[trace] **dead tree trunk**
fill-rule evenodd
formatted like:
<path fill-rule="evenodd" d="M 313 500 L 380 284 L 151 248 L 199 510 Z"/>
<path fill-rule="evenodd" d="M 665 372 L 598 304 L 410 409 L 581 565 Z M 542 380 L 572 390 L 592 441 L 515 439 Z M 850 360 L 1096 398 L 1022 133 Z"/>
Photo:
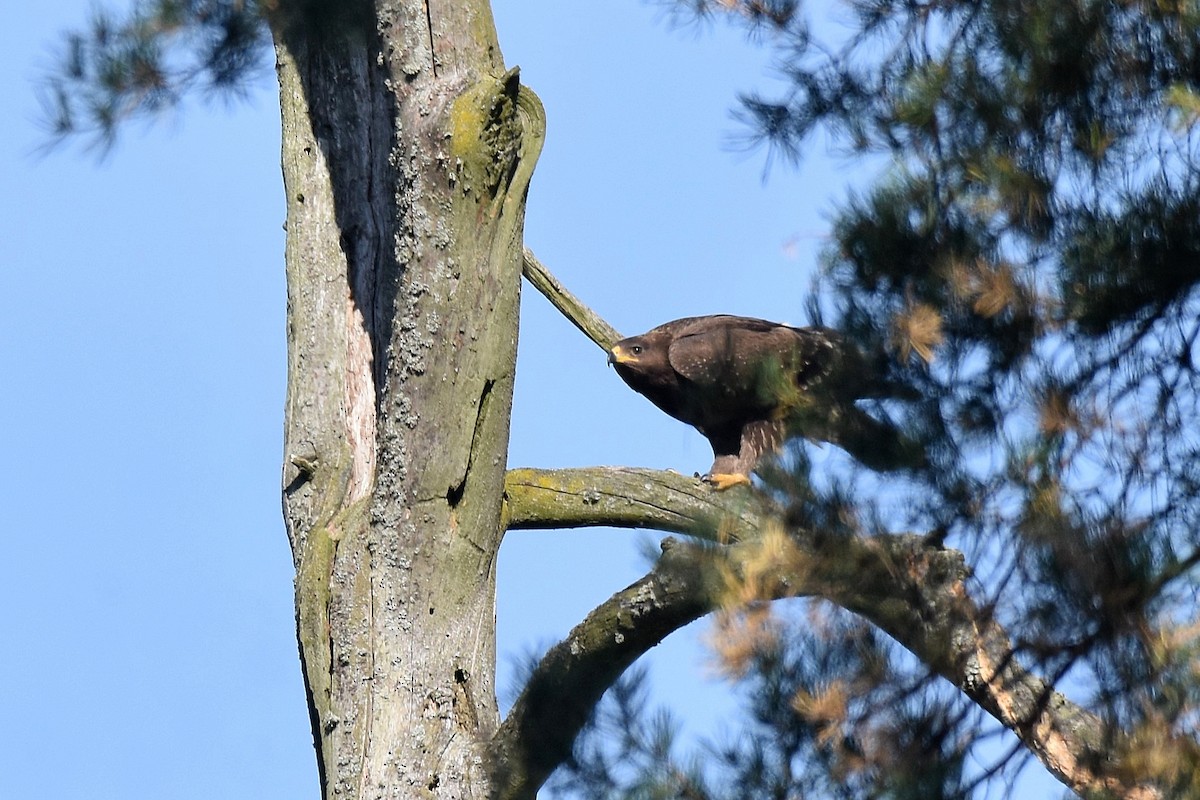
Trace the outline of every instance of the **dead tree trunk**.
<path fill-rule="evenodd" d="M 498 727 L 495 693 L 494 592 L 515 355 L 525 193 L 544 130 L 540 104 L 503 65 L 487 1 L 356 3 L 290 5 L 272 20 L 283 116 L 283 170 L 286 184 L 289 377 L 286 407 L 284 510 L 295 561 L 298 632 L 325 797 L 485 797 L 490 792 L 483 743 Z"/>

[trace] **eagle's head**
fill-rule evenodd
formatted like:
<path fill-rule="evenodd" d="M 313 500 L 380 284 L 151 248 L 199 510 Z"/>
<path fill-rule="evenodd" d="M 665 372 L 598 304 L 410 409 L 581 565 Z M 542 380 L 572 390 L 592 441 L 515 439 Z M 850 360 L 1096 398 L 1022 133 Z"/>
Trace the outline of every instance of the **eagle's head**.
<path fill-rule="evenodd" d="M 620 374 L 653 371 L 668 365 L 666 348 L 653 341 L 653 336 L 643 335 L 624 339 L 612 345 L 608 352 L 608 365 L 616 367 Z"/>
<path fill-rule="evenodd" d="M 655 330 L 642 335 L 624 339 L 613 344 L 608 350 L 608 364 L 614 367 L 624 382 L 636 391 L 645 395 L 661 407 L 665 400 L 664 393 L 671 393 L 675 391 L 678 378 L 671 366 L 669 357 L 670 337 Z"/>

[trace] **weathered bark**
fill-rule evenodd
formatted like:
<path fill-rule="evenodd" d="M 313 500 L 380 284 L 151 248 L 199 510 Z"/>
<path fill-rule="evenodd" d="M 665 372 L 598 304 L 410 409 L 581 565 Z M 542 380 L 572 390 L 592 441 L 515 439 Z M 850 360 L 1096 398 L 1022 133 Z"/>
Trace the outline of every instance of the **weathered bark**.
<path fill-rule="evenodd" d="M 762 553 L 764 531 L 784 531 L 787 522 L 750 492 L 715 493 L 696 480 L 670 472 L 597 468 L 556 470 L 516 469 L 509 474 L 505 508 L 512 527 L 538 528 L 595 525 L 668 529 L 727 544 L 664 547 L 664 557 L 651 573 L 602 605 L 544 658 L 498 732 L 493 747 L 511 761 L 504 786 L 508 798 L 529 797 L 567 753 L 553 742 L 573 739 L 583 722 L 573 704 L 579 694 L 589 699 L 615 680 L 613 662 L 628 665 L 675 628 L 724 605 L 730 597 L 729 580 L 749 564 L 768 573 L 755 581 L 774 597 L 819 596 L 872 621 L 1009 729 L 1060 781 L 1082 795 L 1147 799 L 1162 796 L 1155 787 L 1134 776 L 1122 760 L 1124 736 L 1023 667 L 1008 635 L 995 619 L 972 599 L 966 585 L 969 574 L 962 553 L 937 546 L 916 535 L 882 537 L 822 536 L 818 532 L 790 531 L 787 550 Z"/>
<path fill-rule="evenodd" d="M 283 167 L 288 205 L 287 240 L 289 381 L 286 407 L 284 509 L 295 561 L 298 632 L 325 797 L 485 797 L 490 792 L 482 742 L 496 729 L 494 613 L 495 560 L 503 530 L 500 521 L 516 341 L 525 192 L 545 130 L 541 107 L 513 73 L 505 73 L 487 1 L 365 3 L 355 0 L 329 13 L 326 4 L 292 4 L 273 20 L 283 116 Z"/>
<path fill-rule="evenodd" d="M 687 549 L 670 538 L 663 542 L 664 555 L 651 573 L 618 593 L 596 608 L 542 659 L 493 740 L 494 762 L 499 766 L 496 779 L 499 800 L 517 800 L 533 797 L 551 773 L 570 755 L 574 741 L 604 693 L 636 659 L 673 632 L 714 609 L 713 599 L 719 595 L 723 580 L 716 571 L 697 568 L 704 562 L 688 556 Z"/>
<path fill-rule="evenodd" d="M 533 286 L 537 289 L 584 334 L 602 349 L 607 351 L 611 345 L 623 338 L 616 330 L 563 286 L 527 247 L 524 251 L 523 273 Z"/>

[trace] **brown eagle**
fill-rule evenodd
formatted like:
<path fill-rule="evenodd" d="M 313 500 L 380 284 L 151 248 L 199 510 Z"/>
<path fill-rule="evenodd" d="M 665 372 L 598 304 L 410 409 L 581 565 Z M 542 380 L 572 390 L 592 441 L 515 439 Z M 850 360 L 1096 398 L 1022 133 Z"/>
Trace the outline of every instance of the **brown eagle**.
<path fill-rule="evenodd" d="M 710 441 L 715 459 L 704 480 L 720 490 L 745 482 L 761 457 L 781 446 L 798 412 L 804 417 L 838 415 L 853 402 L 856 366 L 836 333 L 822 328 L 800 328 L 758 319 L 726 315 L 681 318 L 656 327 L 642 335 L 620 340 L 611 346 L 608 360 L 623 380 L 667 414 L 696 428 Z"/>

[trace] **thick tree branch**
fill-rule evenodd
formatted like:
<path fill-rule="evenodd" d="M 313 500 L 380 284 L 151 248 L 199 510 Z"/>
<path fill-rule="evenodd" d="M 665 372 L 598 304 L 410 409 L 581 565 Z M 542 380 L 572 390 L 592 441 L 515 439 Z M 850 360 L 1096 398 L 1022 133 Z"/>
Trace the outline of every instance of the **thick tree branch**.
<path fill-rule="evenodd" d="M 506 484 L 507 512 L 511 527 L 574 527 L 591 524 L 671 529 L 705 539 L 740 542 L 727 547 L 670 547 L 653 573 L 603 604 L 541 661 L 526 690 L 497 735 L 495 750 L 511 768 L 508 797 L 529 796 L 564 757 L 579 727 L 564 731 L 556 720 L 575 693 L 586 687 L 587 704 L 574 711 L 565 724 L 581 726 L 594 702 L 628 664 L 674 629 L 723 603 L 728 578 L 749 565 L 762 572 L 762 533 L 783 530 L 784 521 L 763 505 L 748 511 L 747 493 L 717 493 L 693 479 L 668 472 L 601 468 L 552 471 L 513 470 Z M 1057 692 L 1022 666 L 1006 632 L 969 594 L 966 583 L 970 573 L 961 552 L 930 546 L 923 536 L 904 535 L 863 538 L 790 531 L 788 550 L 772 556 L 769 586 L 773 597 L 810 596 L 823 598 L 864 617 L 881 628 L 1014 733 L 1058 779 L 1080 794 L 1099 793 L 1138 799 L 1160 796 L 1156 790 L 1130 779 L 1121 764 L 1122 733 Z M 561 744 L 552 749 L 544 738 L 550 730 Z"/>
<path fill-rule="evenodd" d="M 611 345 L 624 337 L 562 285 L 536 257 L 529 248 L 524 248 L 523 274 L 561 313 L 602 349 L 607 352 Z"/>
<path fill-rule="evenodd" d="M 719 577 L 713 569 L 703 569 L 708 560 L 694 557 L 700 546 L 683 544 L 669 538 L 663 542 L 664 555 L 650 573 L 597 607 L 541 660 L 493 741 L 492 752 L 497 769 L 494 781 L 503 800 L 532 798 L 554 769 L 569 757 L 574 740 L 604 693 L 635 660 L 674 631 L 712 610 L 711 599 L 718 594 Z"/>
<path fill-rule="evenodd" d="M 622 467 L 598 467 L 583 469 L 542 470 L 523 468 L 508 470 L 505 484 L 507 529 L 538 529 L 607 526 L 627 528 L 645 528 L 682 533 L 710 541 L 731 542 L 746 532 L 756 532 L 771 508 L 761 496 L 746 489 L 718 493 L 698 478 L 689 478 L 674 472 Z"/>

